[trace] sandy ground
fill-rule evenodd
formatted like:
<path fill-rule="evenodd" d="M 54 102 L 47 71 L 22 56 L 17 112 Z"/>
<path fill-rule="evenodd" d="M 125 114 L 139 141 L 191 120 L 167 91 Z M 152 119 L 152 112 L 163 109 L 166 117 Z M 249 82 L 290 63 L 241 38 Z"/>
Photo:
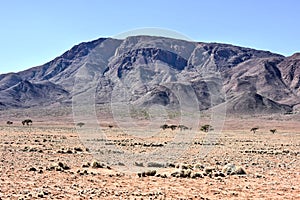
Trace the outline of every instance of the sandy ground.
<path fill-rule="evenodd" d="M 76 129 L 70 124 L 56 123 L 57 124 L 35 123 L 30 127 L 17 125 L 8 126 L 3 124 L 0 128 L 0 199 L 142 199 L 300 199 L 300 124 L 296 121 L 289 121 L 263 118 L 250 120 L 236 119 L 228 119 L 225 124 L 224 130 L 213 143 L 206 144 L 204 140 L 206 133 L 196 130 L 196 137 L 191 143 L 187 151 L 170 165 L 156 169 L 156 174 L 143 177 L 139 177 L 134 171 L 128 172 L 119 171 L 117 166 L 101 163 L 106 161 L 99 161 L 100 165 L 96 166 L 94 160 L 96 155 L 83 144 Z M 117 128 L 110 128 L 105 128 L 111 140 L 118 148 L 122 148 L 132 152 L 137 151 L 147 152 L 159 147 L 144 144 L 153 144 L 159 140 L 154 136 L 144 141 L 138 141 L 123 133 Z M 241 166 L 245 171 L 246 175 L 229 175 L 221 171 L 229 163 Z M 161 144 L 169 142 L 173 135 L 180 131 L 161 130 L 160 134 L 165 136 L 163 141 L 159 138 Z M 207 145 L 211 148 L 206 157 L 202 157 L 201 149 Z M 248 130 L 255 125 L 260 126 L 258 132 L 254 134 Z M 278 131 L 274 134 L 268 131 L 275 127 Z M 196 174 L 200 177 L 189 175 L 180 175 L 180 173 Z"/>

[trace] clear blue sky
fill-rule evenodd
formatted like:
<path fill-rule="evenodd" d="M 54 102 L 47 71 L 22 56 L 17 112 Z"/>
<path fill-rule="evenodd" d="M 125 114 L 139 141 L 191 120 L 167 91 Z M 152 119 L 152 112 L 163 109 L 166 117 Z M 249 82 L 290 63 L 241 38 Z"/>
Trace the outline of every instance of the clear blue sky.
<path fill-rule="evenodd" d="M 18 71 L 43 64 L 51 60 L 82 41 L 88 41 L 101 37 L 111 37 L 123 32 L 138 28 L 149 27 L 165 28 L 179 32 L 196 41 L 228 43 L 276 52 L 287 56 L 300 51 L 300 0 L 226 0 L 210 0 L 171 0 L 125 0 L 47 0 L 3 0 L 0 4 L 0 74 L 12 71 Z"/>

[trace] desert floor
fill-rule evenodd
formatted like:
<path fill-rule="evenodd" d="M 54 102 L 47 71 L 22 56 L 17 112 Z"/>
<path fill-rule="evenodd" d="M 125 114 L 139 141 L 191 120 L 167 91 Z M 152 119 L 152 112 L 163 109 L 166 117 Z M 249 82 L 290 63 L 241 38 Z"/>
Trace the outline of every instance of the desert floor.
<path fill-rule="evenodd" d="M 227 119 L 223 131 L 213 142 L 207 143 L 204 139 L 207 133 L 196 130 L 191 130 L 196 136 L 184 153 L 171 163 L 156 169 L 156 174 L 139 177 L 137 172 L 143 172 L 143 167 L 136 171 L 132 170 L 127 172 L 122 171 L 116 166 L 106 164 L 104 159 L 98 162 L 92 161 L 97 158 L 91 149 L 84 146 L 77 127 L 76 128 L 70 123 L 51 123 L 47 121 L 34 123 L 30 126 L 23 126 L 16 123 L 10 126 L 3 123 L 0 127 L 0 199 L 149 199 L 300 199 L 300 126 L 297 120 L 284 120 L 265 118 L 248 120 L 250 119 Z M 106 132 L 111 142 L 118 148 L 128 151 L 148 152 L 162 147 L 148 144 L 167 144 L 175 134 L 179 134 L 181 130 L 160 130 L 160 134 L 165 136 L 158 139 L 154 136 L 139 141 L 115 127 L 111 128 L 105 127 L 101 130 Z M 229 162 L 245 169 L 246 174 L 236 174 L 230 175 L 220 172 Z M 248 130 L 255 125 L 259 125 L 259 130 L 254 134 Z M 210 148 L 206 156 L 202 156 L 201 151 L 203 149 Z M 269 130 L 276 127 L 277 131 L 274 135 Z"/>

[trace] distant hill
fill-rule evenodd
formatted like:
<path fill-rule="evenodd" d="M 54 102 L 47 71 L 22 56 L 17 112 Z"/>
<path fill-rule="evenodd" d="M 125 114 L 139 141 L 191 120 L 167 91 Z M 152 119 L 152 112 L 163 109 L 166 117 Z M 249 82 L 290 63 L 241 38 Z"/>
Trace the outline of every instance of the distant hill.
<path fill-rule="evenodd" d="M 267 113 L 289 113 L 300 105 L 300 53 L 287 57 L 266 51 L 263 51 L 226 44 L 194 42 L 161 37 L 143 36 L 133 36 L 122 40 L 107 38 L 102 38 L 89 42 L 82 43 L 73 47 L 62 55 L 47 63 L 18 73 L 0 74 L 0 109 L 4 110 L 12 108 L 25 108 L 60 104 L 62 106 L 71 105 L 73 98 L 89 90 L 96 85 L 96 104 L 105 104 L 115 100 L 128 102 L 134 105 L 144 107 L 159 105 L 171 108 L 180 106 L 180 102 L 188 102 L 191 98 L 196 97 L 199 110 L 206 110 L 215 106 L 226 103 L 227 113 L 240 114 Z M 125 89 L 127 96 L 122 95 Z"/>

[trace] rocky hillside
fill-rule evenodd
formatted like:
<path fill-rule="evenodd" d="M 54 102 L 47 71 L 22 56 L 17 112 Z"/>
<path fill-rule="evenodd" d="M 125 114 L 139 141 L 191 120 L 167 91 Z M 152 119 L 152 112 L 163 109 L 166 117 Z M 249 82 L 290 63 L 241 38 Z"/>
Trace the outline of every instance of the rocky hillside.
<path fill-rule="evenodd" d="M 26 108 L 35 106 L 60 105 L 64 106 L 71 105 L 74 99 L 81 95 L 85 95 L 87 91 L 96 95 L 95 103 L 100 104 L 124 102 L 141 107 L 146 107 L 157 105 L 172 108 L 197 106 L 201 110 L 206 110 L 218 105 L 226 104 L 227 113 L 251 114 L 260 113 L 289 113 L 296 110 L 300 103 L 300 54 L 294 54 L 291 58 L 269 52 L 225 44 L 193 42 L 160 37 L 144 36 L 133 36 L 122 40 L 103 38 L 77 45 L 62 55 L 47 63 L 18 73 L 0 74 L 0 109 L 19 108 Z"/>

